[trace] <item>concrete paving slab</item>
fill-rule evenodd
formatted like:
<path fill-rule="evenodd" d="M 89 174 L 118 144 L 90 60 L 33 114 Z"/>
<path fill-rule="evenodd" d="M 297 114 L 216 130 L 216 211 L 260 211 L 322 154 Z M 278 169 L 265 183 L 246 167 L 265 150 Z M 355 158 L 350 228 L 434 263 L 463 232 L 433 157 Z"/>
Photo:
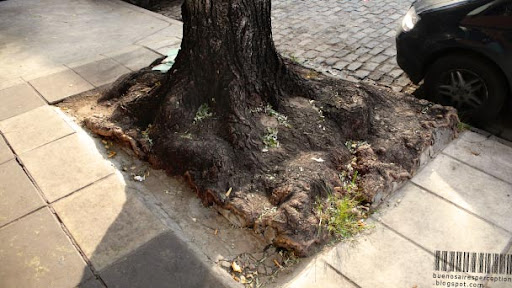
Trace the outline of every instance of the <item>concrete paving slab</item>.
<path fill-rule="evenodd" d="M 320 259 L 316 259 L 311 263 L 298 275 L 289 283 L 288 283 L 283 287 L 288 288 L 311 288 L 315 287 L 330 288 L 358 288 L 335 270 L 328 265 L 325 261 Z"/>
<path fill-rule="evenodd" d="M 13 78 L 29 74 L 34 71 L 69 63 L 103 53 L 107 51 L 114 51 L 132 45 L 136 42 L 169 26 L 174 21 L 125 3 L 121 1 L 99 1 L 79 0 L 71 2 L 56 0 L 28 0 L 26 1 L 0 1 L 0 43 L 8 43 L 1 48 L 2 56 L 0 60 L 0 78 Z"/>
<path fill-rule="evenodd" d="M 512 195 L 512 184 L 497 179 L 474 168 L 445 155 L 439 155 L 418 174 L 411 180 L 415 183 L 449 201 L 465 209 L 474 213 L 484 219 L 507 230 L 512 233 Z"/>
<path fill-rule="evenodd" d="M 83 189 L 72 195 L 54 203 L 53 207 L 79 245 L 97 270 L 101 270 L 130 253 L 165 230 L 165 226 L 133 195 L 133 191 L 128 191 L 121 176 L 114 174 Z"/>
<path fill-rule="evenodd" d="M 0 91 L 0 101 L 3 105 L 0 105 L 0 121 L 20 114 L 31 110 L 38 107 L 46 104 L 45 102 L 37 93 L 32 87 L 25 83 L 17 85 L 1 90 Z"/>
<path fill-rule="evenodd" d="M 35 79 L 28 82 L 50 103 L 56 103 L 70 96 L 93 89 L 94 87 L 79 75 L 70 69 L 66 69 L 66 70 L 53 74 Z"/>
<path fill-rule="evenodd" d="M 0 287 L 21 287 L 25 288 L 36 287 L 68 288 L 77 286 L 82 279 L 90 279 L 92 275 L 85 263 L 73 245 L 61 229 L 60 225 L 52 215 L 48 208 L 44 208 L 0 229 L 0 261 L 4 264 L 0 265 Z"/>
<path fill-rule="evenodd" d="M 0 78 L 0 90 L 11 87 L 17 85 L 25 83 L 25 81 L 20 77 L 16 77 L 18 78 L 8 79 L 10 80 Z"/>
<path fill-rule="evenodd" d="M 181 42 L 181 38 L 172 37 L 167 39 L 155 42 L 149 42 L 144 44 L 144 46 L 159 53 L 163 55 L 165 55 L 170 51 L 168 50 L 180 48 Z"/>
<path fill-rule="evenodd" d="M 0 122 L 0 130 L 4 135 L 17 154 L 21 154 L 28 151 L 70 134 L 74 133 L 74 131 L 61 116 L 56 113 L 55 108 L 45 105 L 17 116 L 1 121 Z"/>
<path fill-rule="evenodd" d="M 55 66 L 42 69 L 38 69 L 34 71 L 29 71 L 31 72 L 21 77 L 25 82 L 29 82 L 35 79 L 65 71 L 69 69 L 69 68 L 64 65 L 55 65 Z"/>
<path fill-rule="evenodd" d="M 130 69 L 133 71 L 136 71 L 142 68 L 146 67 L 159 57 L 161 57 L 161 55 L 150 50 L 146 48 L 138 46 L 132 46 L 127 49 L 114 53 L 105 54 L 105 56 L 109 56 L 117 62 Z"/>
<path fill-rule="evenodd" d="M 114 171 L 109 162 L 105 160 L 97 150 L 93 141 L 89 137 L 73 134 L 22 154 L 20 156 L 24 164 L 48 200 L 52 202 L 92 183 L 110 174 Z"/>
<path fill-rule="evenodd" d="M 163 233 L 149 242 L 134 253 L 126 257 L 119 262 L 99 274 L 109 287 L 139 287 L 143 288 L 148 287 L 209 287 L 213 288 L 222 287 L 226 287 L 223 282 L 213 275 L 210 269 L 190 252 L 185 244 L 179 239 L 171 233 Z"/>
<path fill-rule="evenodd" d="M 498 178 L 508 182 L 508 183 L 512 183 L 512 147 L 507 146 L 492 139 L 467 130 L 452 144 L 442 152 Z"/>
<path fill-rule="evenodd" d="M 183 25 L 181 22 L 177 21 L 175 23 L 163 29 L 158 31 L 158 33 L 153 34 L 146 37 L 142 38 L 136 42 L 136 44 L 146 46 L 146 44 L 151 43 L 155 43 L 165 41 L 171 39 L 181 39 L 182 37 L 183 29 Z"/>
<path fill-rule="evenodd" d="M 104 288 L 105 286 L 98 280 L 94 278 L 93 278 L 84 283 L 80 284 L 77 288 Z"/>
<path fill-rule="evenodd" d="M 0 201 L 0 227 L 43 206 L 45 203 L 30 180 L 16 160 L 12 160 L 0 165 L 0 197 L 3 201 Z"/>
<path fill-rule="evenodd" d="M 389 200 L 391 207 L 372 217 L 379 217 L 379 221 L 381 221 L 396 231 L 432 252 L 436 250 L 445 251 L 457 251 L 499 253 L 506 247 L 512 235 L 504 230 L 493 225 L 443 200 L 412 184 L 408 183 Z"/>
<path fill-rule="evenodd" d="M 330 264 L 341 273 L 354 282 L 360 287 L 366 288 L 375 287 L 383 288 L 410 287 L 431 287 L 434 258 L 433 256 L 380 224 L 376 224 L 372 229 L 368 235 L 361 235 L 352 241 L 339 244 L 325 256 L 326 262 Z"/>
<path fill-rule="evenodd" d="M 4 140 L 4 138 L 0 136 L 0 164 L 10 160 L 14 158 L 14 156 L 11 150 L 7 144 Z"/>
<path fill-rule="evenodd" d="M 115 81 L 118 77 L 122 75 L 130 72 L 130 70 L 114 61 L 107 58 L 76 67 L 70 64 L 70 66 L 73 70 L 95 86 L 98 87 Z"/>

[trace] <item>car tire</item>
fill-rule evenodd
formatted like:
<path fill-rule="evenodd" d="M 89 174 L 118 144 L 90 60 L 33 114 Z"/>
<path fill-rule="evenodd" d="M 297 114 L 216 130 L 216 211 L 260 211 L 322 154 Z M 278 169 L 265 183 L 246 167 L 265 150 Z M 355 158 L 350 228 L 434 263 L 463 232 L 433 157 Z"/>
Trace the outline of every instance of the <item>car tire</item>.
<path fill-rule="evenodd" d="M 468 54 L 458 55 L 451 54 L 440 58 L 431 65 L 428 70 L 424 82 L 427 94 L 436 102 L 448 106 L 453 106 L 457 109 L 462 120 L 475 123 L 480 122 L 487 122 L 496 118 L 506 99 L 508 90 L 507 83 L 502 74 L 493 64 L 488 61 L 477 56 Z"/>

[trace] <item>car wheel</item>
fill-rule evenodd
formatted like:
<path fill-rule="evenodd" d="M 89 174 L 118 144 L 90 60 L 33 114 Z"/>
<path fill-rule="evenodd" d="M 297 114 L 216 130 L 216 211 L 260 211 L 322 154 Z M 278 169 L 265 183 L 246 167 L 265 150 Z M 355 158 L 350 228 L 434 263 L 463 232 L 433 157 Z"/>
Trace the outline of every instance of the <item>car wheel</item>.
<path fill-rule="evenodd" d="M 427 93 L 431 96 L 434 101 L 443 105 L 452 106 L 456 108 L 462 120 L 472 122 L 493 120 L 498 114 L 505 101 L 507 93 L 506 81 L 500 72 L 492 64 L 485 60 L 475 56 L 469 55 L 451 55 L 440 58 L 431 65 L 425 77 L 425 86 Z"/>

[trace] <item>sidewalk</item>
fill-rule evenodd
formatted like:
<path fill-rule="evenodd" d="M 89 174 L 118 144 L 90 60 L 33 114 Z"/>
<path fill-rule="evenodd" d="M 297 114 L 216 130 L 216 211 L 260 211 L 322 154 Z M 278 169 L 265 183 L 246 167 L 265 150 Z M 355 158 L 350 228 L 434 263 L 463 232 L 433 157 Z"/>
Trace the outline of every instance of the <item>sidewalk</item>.
<path fill-rule="evenodd" d="M 69 4 L 58 0 L 30 1 L 0 1 L 0 43 L 8 43 L 0 48 L 0 172 L 0 255 L 0 287 L 148 287 L 148 283 L 155 287 L 239 287 L 214 263 L 217 255 L 235 253 L 233 249 L 202 251 L 202 243 L 218 241 L 210 233 L 193 239 L 187 232 L 200 216 L 206 220 L 218 216 L 210 211 L 197 212 L 200 203 L 182 201 L 180 197 L 190 192 L 185 188 L 165 182 L 163 173 L 153 172 L 158 191 L 146 191 L 143 186 L 128 179 L 118 164 L 104 154 L 103 143 L 91 138 L 58 109 L 50 105 L 68 97 L 109 83 L 122 74 L 144 67 L 169 49 L 180 45 L 181 23 L 119 1 L 93 1 L 79 0 Z M 345 242 L 311 259 L 310 265 L 290 280 L 286 287 L 434 287 L 434 250 L 491 253 L 512 253 L 512 147 L 492 136 L 465 132 L 387 201 L 370 220 L 374 227 L 350 242 Z M 194 221 L 183 225 L 179 213 L 170 216 L 161 208 L 169 204 L 177 201 Z M 248 242 L 240 233 L 230 236 L 238 247 Z M 506 283 L 484 283 L 490 287 L 512 287 Z"/>

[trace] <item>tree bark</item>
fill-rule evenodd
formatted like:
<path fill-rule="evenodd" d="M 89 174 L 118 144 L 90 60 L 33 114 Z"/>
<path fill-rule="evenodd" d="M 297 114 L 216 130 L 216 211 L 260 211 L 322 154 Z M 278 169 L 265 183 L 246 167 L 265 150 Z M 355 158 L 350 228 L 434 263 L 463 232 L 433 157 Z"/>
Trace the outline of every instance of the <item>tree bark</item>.
<path fill-rule="evenodd" d="M 254 170 L 262 162 L 251 152 L 262 148 L 261 136 L 264 127 L 252 118 L 253 109 L 269 104 L 277 110 L 283 96 L 298 83 L 293 73 L 289 72 L 282 59 L 276 51 L 272 38 L 271 21 L 271 0 L 227 0 L 214 2 L 206 0 L 186 0 L 182 7 L 183 25 L 183 41 L 175 63 L 170 73 L 171 89 L 157 113 L 151 135 L 155 140 L 153 163 L 178 174 L 188 172 L 194 181 L 205 176 L 203 170 L 210 171 L 206 177 L 211 185 L 199 190 L 210 191 L 208 195 L 199 195 L 207 202 L 212 202 L 212 196 L 220 186 L 227 190 L 234 185 L 240 184 L 244 180 L 219 175 L 219 171 L 235 172 L 241 164 L 247 169 Z M 194 118 L 199 108 L 205 104 L 211 109 L 213 121 L 202 123 L 194 123 Z M 183 140 L 182 136 L 188 133 L 200 135 L 200 139 Z M 195 161 L 191 161 L 191 155 L 195 155 Z M 218 195 L 213 195 L 216 200 L 220 199 Z"/>

